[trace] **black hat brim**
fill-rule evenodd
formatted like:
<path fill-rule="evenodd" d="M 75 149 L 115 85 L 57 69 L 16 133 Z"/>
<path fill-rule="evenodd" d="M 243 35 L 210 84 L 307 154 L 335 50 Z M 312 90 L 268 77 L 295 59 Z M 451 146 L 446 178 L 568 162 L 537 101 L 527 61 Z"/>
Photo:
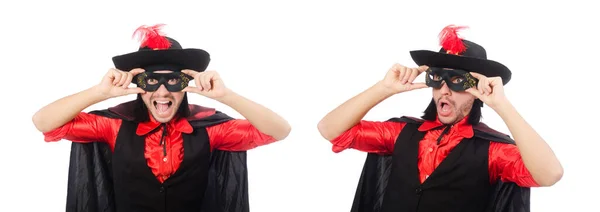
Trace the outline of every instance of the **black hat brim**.
<path fill-rule="evenodd" d="M 114 64 L 116 68 L 122 71 L 129 71 L 136 68 L 141 68 L 153 65 L 175 65 L 183 69 L 189 69 L 200 72 L 205 71 L 210 61 L 210 57 L 209 53 L 201 49 L 193 49 L 178 49 L 156 50 L 144 50 L 122 55 L 116 56 L 112 58 Z"/>
<path fill-rule="evenodd" d="M 510 81 L 512 73 L 506 66 L 496 61 L 477 58 L 442 53 L 426 50 L 417 50 L 409 52 L 413 60 L 418 66 L 425 65 L 432 67 L 460 69 L 471 72 L 475 72 L 486 76 L 487 77 L 501 77 L 504 85 Z"/>

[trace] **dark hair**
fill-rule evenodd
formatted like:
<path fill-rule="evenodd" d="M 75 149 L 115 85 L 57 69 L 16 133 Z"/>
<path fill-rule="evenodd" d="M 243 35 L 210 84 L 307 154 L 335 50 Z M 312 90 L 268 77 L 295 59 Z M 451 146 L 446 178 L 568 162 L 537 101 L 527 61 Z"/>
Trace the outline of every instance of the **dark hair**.
<path fill-rule="evenodd" d="M 139 122 L 137 123 L 145 122 L 150 120 L 149 113 L 148 109 L 141 96 L 141 94 L 138 94 L 135 103 L 134 118 L 134 122 Z M 190 115 L 189 104 L 188 105 L 187 93 L 185 93 L 181 103 L 178 109 L 175 117 L 186 117 Z"/>
<path fill-rule="evenodd" d="M 481 110 L 482 106 L 483 108 L 483 103 L 480 99 L 475 99 L 473 103 L 470 111 L 468 115 L 469 117 L 467 121 L 468 123 L 472 125 L 476 125 L 480 123 L 482 117 Z M 424 114 L 421 118 L 425 120 L 431 121 L 435 121 L 437 117 L 437 107 L 435 101 L 432 99 L 430 103 L 424 112 Z"/>

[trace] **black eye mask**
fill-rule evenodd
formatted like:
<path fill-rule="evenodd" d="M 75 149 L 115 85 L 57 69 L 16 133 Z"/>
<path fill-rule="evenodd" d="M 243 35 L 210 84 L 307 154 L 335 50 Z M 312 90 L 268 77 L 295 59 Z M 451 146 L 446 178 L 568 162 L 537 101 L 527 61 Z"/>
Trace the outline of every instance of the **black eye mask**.
<path fill-rule="evenodd" d="M 163 84 L 169 92 L 178 92 L 182 90 L 187 87 L 191 77 L 181 72 L 163 73 L 144 72 L 140 74 L 136 75 L 136 79 L 134 81 L 139 87 L 146 91 L 152 92 L 157 90 Z"/>
<path fill-rule="evenodd" d="M 426 85 L 430 87 L 437 88 L 441 88 L 443 80 L 451 90 L 459 92 L 464 91 L 472 87 L 476 87 L 478 80 L 466 71 L 458 69 L 445 69 L 434 67 L 432 67 L 426 71 Z"/>

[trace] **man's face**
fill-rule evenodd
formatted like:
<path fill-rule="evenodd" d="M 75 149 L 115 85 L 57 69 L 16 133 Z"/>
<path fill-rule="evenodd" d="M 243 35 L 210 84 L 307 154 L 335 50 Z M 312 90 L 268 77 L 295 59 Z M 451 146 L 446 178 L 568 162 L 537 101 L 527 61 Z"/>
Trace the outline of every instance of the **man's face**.
<path fill-rule="evenodd" d="M 169 92 L 164 85 L 161 85 L 156 91 L 152 92 L 147 92 L 141 95 L 143 100 L 154 119 L 161 123 L 165 123 L 170 121 L 175 115 L 182 101 L 184 96 L 184 92 Z M 155 71 L 155 73 L 170 73 L 173 71 Z"/>
<path fill-rule="evenodd" d="M 437 114 L 440 121 L 445 124 L 452 124 L 457 122 L 461 120 L 468 115 L 471 109 L 475 99 L 475 97 L 469 93 L 464 91 L 460 92 L 452 91 L 444 81 L 441 88 L 433 88 L 433 97 L 436 104 L 437 110 Z"/>

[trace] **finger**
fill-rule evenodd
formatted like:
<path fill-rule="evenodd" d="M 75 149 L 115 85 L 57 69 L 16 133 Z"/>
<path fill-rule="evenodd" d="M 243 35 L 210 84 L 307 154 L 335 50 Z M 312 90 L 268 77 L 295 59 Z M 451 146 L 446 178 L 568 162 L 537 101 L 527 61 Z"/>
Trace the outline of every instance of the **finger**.
<path fill-rule="evenodd" d="M 197 83 L 200 90 L 203 91 L 207 90 L 209 88 L 207 88 L 205 83 L 204 82 L 206 77 L 206 73 L 200 73 L 197 78 Z"/>
<path fill-rule="evenodd" d="M 421 65 L 423 66 L 419 66 L 417 69 L 419 70 L 419 74 L 423 72 L 424 72 L 429 69 L 429 66 L 425 65 Z"/>
<path fill-rule="evenodd" d="M 123 83 L 123 88 L 127 88 L 130 84 L 133 78 L 133 74 L 129 73 L 128 72 L 127 77 L 124 84 Z"/>
<path fill-rule="evenodd" d="M 389 70 L 387 74 L 386 75 L 386 76 L 391 74 L 391 75 L 393 79 L 397 79 L 400 75 L 401 74 L 401 70 L 402 66 L 398 64 L 394 64 Z"/>
<path fill-rule="evenodd" d="M 474 72 L 469 72 L 472 76 L 480 80 L 482 80 L 486 78 L 487 78 L 487 77 L 481 74 Z"/>
<path fill-rule="evenodd" d="M 123 86 L 126 82 L 130 74 L 126 72 L 122 72 L 121 74 L 121 78 L 118 83 L 117 86 Z"/>
<path fill-rule="evenodd" d="M 198 76 L 194 78 L 194 83 L 197 89 L 198 88 L 201 92 L 203 89 L 201 81 L 201 77 L 203 76 L 199 75 Z"/>
<path fill-rule="evenodd" d="M 202 81 L 204 77 L 204 75 L 205 74 L 201 73 L 199 74 L 195 77 L 196 88 L 197 87 L 200 91 L 204 91 L 205 89 L 203 85 L 203 82 Z"/>
<path fill-rule="evenodd" d="M 201 91 L 198 87 L 188 86 L 186 87 L 182 90 L 182 92 L 186 92 L 199 93 L 197 94 L 201 93 Z"/>
<path fill-rule="evenodd" d="M 109 68 L 109 69 L 105 75 L 105 77 L 113 78 L 111 77 L 113 77 L 115 72 L 116 72 L 116 69 L 112 68 Z"/>
<path fill-rule="evenodd" d="M 211 82 L 212 78 L 212 74 L 208 73 L 204 75 L 202 79 L 202 84 L 205 91 L 211 90 L 212 89 Z"/>
<path fill-rule="evenodd" d="M 122 74 L 120 72 L 116 71 L 114 72 L 113 73 L 113 81 L 112 83 L 113 85 L 117 85 L 119 81 L 120 81 L 122 76 L 121 76 Z"/>
<path fill-rule="evenodd" d="M 106 77 L 111 76 L 114 71 L 114 68 L 109 68 L 105 75 L 104 76 Z"/>
<path fill-rule="evenodd" d="M 400 73 L 400 68 L 396 68 L 396 66 L 395 66 L 389 69 L 391 70 L 388 70 L 392 72 L 396 75 L 399 75 Z"/>
<path fill-rule="evenodd" d="M 414 82 L 414 81 L 416 78 L 417 77 L 421 74 L 419 73 L 423 73 L 418 69 L 416 69 L 416 70 L 412 72 L 408 79 L 408 82 L 412 82 L 410 83 Z"/>
<path fill-rule="evenodd" d="M 140 68 L 137 68 L 130 71 L 130 73 L 134 76 L 135 76 L 141 73 L 145 72 L 145 70 Z"/>
<path fill-rule="evenodd" d="M 492 87 L 491 86 L 492 82 L 489 81 L 489 80 L 485 80 L 488 82 L 485 84 L 484 85 L 484 89 L 487 95 L 490 95 L 493 91 Z"/>
<path fill-rule="evenodd" d="M 501 77 L 492 77 L 494 78 L 490 78 L 490 85 L 493 87 L 500 85 L 503 85 L 503 82 Z"/>
<path fill-rule="evenodd" d="M 483 93 L 483 94 L 487 95 L 491 94 L 492 88 L 491 90 L 490 83 L 491 83 L 489 79 L 490 78 L 486 78 L 481 85 L 481 89 Z"/>
<path fill-rule="evenodd" d="M 193 70 L 187 69 L 185 69 L 180 72 L 183 72 L 185 74 L 186 74 L 195 79 L 196 77 L 196 76 L 200 73 Z"/>
<path fill-rule="evenodd" d="M 196 87 L 197 88 L 200 90 L 202 90 L 202 87 L 200 81 L 201 74 L 192 75 L 188 74 L 187 75 L 191 77 L 192 77 L 193 83 Z M 186 71 L 188 73 L 192 73 L 187 71 Z"/>
<path fill-rule="evenodd" d="M 481 99 L 482 96 L 477 89 L 473 88 L 469 88 L 465 91 L 471 94 L 476 97 L 476 98 Z"/>
<path fill-rule="evenodd" d="M 403 68 L 405 67 L 400 64 L 397 63 L 393 65 L 392 68 L 393 69 L 399 71 Z"/>
<path fill-rule="evenodd" d="M 114 69 L 112 68 L 110 68 L 106 73 L 103 78 L 102 82 L 109 82 L 110 80 L 111 84 L 114 79 Z"/>
<path fill-rule="evenodd" d="M 113 74 L 118 74 L 122 73 L 122 71 L 118 69 L 114 68 L 111 69 L 111 70 Z"/>
<path fill-rule="evenodd" d="M 477 90 L 478 90 L 480 94 L 484 94 L 484 92 L 483 87 L 485 83 L 486 85 L 487 81 L 484 79 L 482 79 L 482 81 L 481 79 L 477 85 Z"/>
<path fill-rule="evenodd" d="M 418 70 L 414 68 L 408 68 L 405 75 L 404 75 L 402 79 L 402 83 L 406 83 L 410 81 L 409 80 L 413 74 L 414 72 L 418 72 Z"/>
<path fill-rule="evenodd" d="M 121 70 L 114 68 L 112 68 L 110 69 L 111 73 L 119 73 L 120 71 Z"/>
<path fill-rule="evenodd" d="M 126 88 L 130 86 L 130 85 L 133 81 L 136 75 L 137 74 L 131 73 L 130 76 L 126 82 L 124 86 Z"/>
<path fill-rule="evenodd" d="M 407 70 L 408 71 L 406 67 L 402 67 L 398 69 L 400 70 L 400 72 L 398 78 L 399 81 L 400 79 L 400 82 L 404 84 L 404 80 L 403 82 L 402 80 L 406 74 Z"/>

